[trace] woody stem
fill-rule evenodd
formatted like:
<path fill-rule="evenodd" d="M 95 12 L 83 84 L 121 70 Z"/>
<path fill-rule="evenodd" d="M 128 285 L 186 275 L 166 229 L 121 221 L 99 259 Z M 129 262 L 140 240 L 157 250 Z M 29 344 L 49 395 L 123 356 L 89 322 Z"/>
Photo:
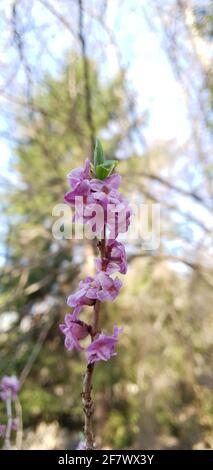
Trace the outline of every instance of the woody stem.
<path fill-rule="evenodd" d="M 11 447 L 11 442 L 10 437 L 11 439 L 12 421 L 12 404 L 11 397 L 12 396 L 8 397 L 6 401 L 7 419 L 7 423 L 5 437 L 4 448 L 5 450 L 9 450 Z"/>
<path fill-rule="evenodd" d="M 85 417 L 84 430 L 85 440 L 85 444 L 86 450 L 94 450 L 94 446 L 93 423 L 92 425 L 94 410 L 94 405 L 92 397 L 92 381 L 95 363 L 87 364 L 87 368 L 84 376 L 83 385 L 82 400 Z M 94 312 L 91 338 L 92 342 L 98 332 L 99 327 L 100 301 L 96 299 L 94 306 Z M 104 256 L 105 250 L 105 238 L 99 242 L 99 247 L 101 258 L 105 257 Z"/>

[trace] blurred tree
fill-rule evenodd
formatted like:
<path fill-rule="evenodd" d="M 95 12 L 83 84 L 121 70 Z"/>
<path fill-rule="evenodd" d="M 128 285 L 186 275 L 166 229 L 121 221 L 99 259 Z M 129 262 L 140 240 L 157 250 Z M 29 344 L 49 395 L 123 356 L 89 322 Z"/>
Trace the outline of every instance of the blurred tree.
<path fill-rule="evenodd" d="M 208 49 L 211 50 L 212 39 L 213 37 L 213 7 L 212 2 L 208 2 L 202 6 L 194 6 L 194 13 L 195 19 L 194 24 L 197 34 L 202 37 L 205 38 Z M 212 130 L 213 122 L 213 76 L 211 62 L 209 62 L 209 67 L 206 68 L 206 86 L 209 91 L 210 99 L 210 111 L 208 117 L 208 124 Z"/>

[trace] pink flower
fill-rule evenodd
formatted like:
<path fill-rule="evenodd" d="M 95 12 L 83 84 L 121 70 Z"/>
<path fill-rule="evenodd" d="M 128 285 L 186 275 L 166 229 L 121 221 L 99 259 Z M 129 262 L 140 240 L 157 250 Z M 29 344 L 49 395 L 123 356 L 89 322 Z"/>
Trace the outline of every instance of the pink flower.
<path fill-rule="evenodd" d="M 130 224 L 130 218 L 132 214 L 131 208 L 130 208 L 128 203 L 124 197 L 122 195 L 120 202 L 117 204 L 108 204 L 107 207 L 107 226 L 110 232 L 109 235 L 109 239 L 116 239 L 120 233 L 126 233 Z"/>
<path fill-rule="evenodd" d="M 72 307 L 77 307 L 85 305 L 94 305 L 95 301 L 97 298 L 97 293 L 100 287 L 100 283 L 95 277 L 87 276 L 84 281 L 80 281 L 79 285 L 79 289 L 73 294 L 72 294 L 68 297 L 67 304 Z"/>
<path fill-rule="evenodd" d="M 86 159 L 85 163 L 84 168 L 77 168 L 71 171 L 68 175 L 68 180 L 72 188 L 75 189 L 77 185 L 83 181 L 84 180 L 88 180 L 90 177 L 90 163 L 89 159 Z"/>
<path fill-rule="evenodd" d="M 109 239 L 116 239 L 119 233 L 125 233 L 128 229 L 130 221 L 131 210 L 130 210 L 127 202 L 123 196 L 118 190 L 121 182 L 121 176 L 117 174 L 114 174 L 102 180 L 90 178 L 90 163 L 87 159 L 84 168 L 78 168 L 72 171 L 68 176 L 68 177 L 72 190 L 67 192 L 64 197 L 65 202 L 75 208 L 75 214 L 73 220 L 73 222 L 79 221 L 83 223 L 89 223 L 91 226 L 91 231 L 94 232 L 102 233 L 105 225 L 110 231 Z M 102 207 L 103 212 L 99 212 Z M 97 204 L 100 206 L 98 211 Z M 95 215 L 95 223 L 93 221 Z"/>
<path fill-rule="evenodd" d="M 90 163 L 87 158 L 84 168 L 79 168 L 75 169 L 68 175 L 68 179 L 71 186 L 72 190 L 67 192 L 64 197 L 64 201 L 77 209 L 77 213 L 74 220 L 79 219 L 78 212 L 81 214 L 82 210 L 86 204 L 94 203 L 95 202 L 91 194 L 90 179 L 89 181 L 90 175 Z M 78 200 L 75 198 L 78 197 Z"/>
<path fill-rule="evenodd" d="M 103 333 L 97 335 L 93 342 L 90 344 L 86 351 L 88 363 L 92 363 L 100 361 L 100 360 L 107 361 L 112 357 L 116 355 L 115 348 L 118 341 L 118 335 L 123 329 L 124 328 L 119 328 L 115 325 L 113 335 L 107 335 Z"/>
<path fill-rule="evenodd" d="M 76 449 L 77 450 L 86 450 L 86 448 L 85 441 L 81 440 L 78 445 Z"/>
<path fill-rule="evenodd" d="M 96 179 L 92 179 L 90 182 L 90 186 L 93 193 L 93 195 L 94 199 L 100 202 L 110 203 L 114 203 L 115 204 L 119 202 L 121 194 L 117 191 L 121 183 L 121 176 L 117 174 L 114 174 L 102 180 Z"/>
<path fill-rule="evenodd" d="M 6 425 L 0 424 L 0 437 L 4 437 L 6 429 Z"/>
<path fill-rule="evenodd" d="M 80 351 L 83 350 L 79 342 L 79 340 L 81 340 L 87 337 L 90 331 L 90 326 L 85 323 L 81 321 L 76 318 L 75 314 L 69 314 L 65 315 L 65 324 L 63 324 L 59 325 L 59 327 L 62 332 L 65 336 L 65 346 L 69 351 L 73 349 L 76 349 Z"/>
<path fill-rule="evenodd" d="M 8 399 L 10 399 L 15 400 L 18 392 L 20 388 L 20 384 L 18 379 L 14 376 L 8 377 L 10 376 L 4 376 L 1 381 L 0 384 L 0 398 L 5 401 Z"/>
<path fill-rule="evenodd" d="M 80 321 L 78 316 L 83 306 L 94 306 L 97 301 L 113 301 L 117 296 L 123 283 L 118 277 L 112 278 L 111 275 L 117 271 L 125 275 L 127 271 L 127 260 L 124 245 L 116 240 L 119 234 L 127 232 L 130 222 L 131 210 L 125 198 L 119 190 L 121 182 L 121 176 L 118 174 L 113 174 L 107 177 L 103 180 L 96 178 L 91 178 L 90 169 L 90 162 L 87 160 L 84 167 L 72 171 L 68 176 L 71 189 L 65 196 L 65 201 L 75 208 L 75 212 L 74 221 L 80 221 L 85 224 L 89 224 L 89 233 L 108 237 L 105 243 L 105 248 L 100 244 L 101 259 L 95 259 L 95 263 L 97 271 L 95 276 L 89 276 L 84 280 L 80 282 L 77 291 L 69 296 L 67 302 L 69 306 L 74 308 L 73 313 L 65 315 L 65 323 L 59 326 L 65 337 L 65 347 L 69 350 L 75 349 L 80 350 L 84 349 L 79 342 L 93 332 L 92 327 Z M 101 360 L 107 361 L 116 354 L 115 349 L 118 339 L 118 334 L 123 330 L 115 326 L 113 335 L 107 335 L 103 333 L 97 334 L 90 345 L 86 350 L 87 357 L 89 364 Z M 97 148 L 96 150 L 94 161 L 97 162 Z M 81 442 L 78 448 L 83 450 L 84 446 L 84 441 L 81 448 Z"/>
<path fill-rule="evenodd" d="M 116 240 L 108 240 L 105 247 L 105 256 L 101 259 L 99 258 L 95 259 L 95 264 L 98 272 L 101 271 L 105 272 L 107 274 L 111 274 L 117 271 L 123 274 L 126 274 L 127 270 L 127 265 L 126 254 L 125 250 L 124 245 Z"/>
<path fill-rule="evenodd" d="M 97 298 L 101 301 L 110 300 L 114 300 L 117 296 L 122 285 L 122 281 L 117 277 L 113 279 L 103 272 L 101 272 L 96 275 L 100 283 L 100 289 L 97 293 Z"/>
<path fill-rule="evenodd" d="M 90 202 L 94 202 L 92 198 L 88 199 L 91 194 L 90 186 L 89 181 L 85 180 L 77 184 L 74 190 L 67 192 L 64 197 L 64 201 L 68 203 L 72 206 L 75 206 L 76 201 L 75 198 L 81 196 L 82 198 L 82 205 L 83 205 Z"/>
<path fill-rule="evenodd" d="M 101 301 L 108 300 L 114 300 L 117 296 L 120 289 L 122 285 L 122 281 L 117 278 L 113 279 L 108 276 L 108 275 L 101 271 L 93 277 L 88 276 L 87 278 L 79 283 L 79 289 L 73 294 L 69 295 L 67 302 L 70 307 L 75 307 L 78 313 L 83 305 L 93 305 L 97 299 Z"/>
<path fill-rule="evenodd" d="M 16 419 L 13 419 L 11 424 L 11 428 L 13 431 L 17 431 L 19 422 L 18 418 L 14 418 Z"/>

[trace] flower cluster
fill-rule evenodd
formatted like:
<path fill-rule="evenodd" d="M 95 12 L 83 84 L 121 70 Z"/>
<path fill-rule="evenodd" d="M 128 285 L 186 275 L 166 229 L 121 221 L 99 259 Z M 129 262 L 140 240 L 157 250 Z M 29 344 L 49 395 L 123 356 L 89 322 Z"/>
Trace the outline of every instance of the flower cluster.
<path fill-rule="evenodd" d="M 11 430 L 13 431 L 17 431 L 18 427 L 18 418 L 14 418 L 13 420 L 12 418 L 11 425 Z M 7 426 L 4 424 L 0 424 L 0 437 L 4 437 L 5 436 L 6 428 Z"/>
<path fill-rule="evenodd" d="M 131 211 L 126 200 L 118 189 L 121 183 L 121 177 L 118 173 L 106 177 L 103 181 L 92 177 L 91 173 L 89 160 L 87 158 L 84 168 L 79 168 L 72 171 L 68 176 L 68 181 L 72 189 L 66 193 L 64 199 L 69 205 L 75 209 L 74 221 L 82 222 L 89 225 L 92 233 L 96 234 L 104 231 L 108 231 L 109 239 L 115 240 L 120 233 L 125 233 L 128 229 L 130 222 Z"/>
<path fill-rule="evenodd" d="M 86 448 L 84 440 L 81 440 L 76 448 L 76 450 L 86 450 Z"/>
<path fill-rule="evenodd" d="M 64 198 L 75 210 L 74 221 L 80 220 L 85 224 L 89 224 L 92 232 L 98 233 L 100 240 L 98 244 L 100 251 L 101 257 L 95 260 L 96 272 L 94 276 L 89 276 L 80 282 L 78 289 L 74 294 L 69 295 L 67 303 L 74 310 L 65 316 L 65 323 L 59 326 L 65 337 L 65 346 L 69 351 L 75 349 L 86 352 L 87 362 L 91 364 L 99 361 L 108 361 L 112 356 L 116 355 L 115 348 L 118 340 L 118 336 L 122 329 L 114 325 L 114 331 L 112 335 L 108 335 L 101 332 L 93 331 L 93 327 L 78 319 L 83 306 L 95 306 L 96 302 L 113 301 L 117 296 L 122 285 L 121 279 L 113 276 L 115 272 L 126 274 L 127 270 L 127 263 L 124 245 L 117 240 L 118 234 L 127 232 L 130 221 L 131 211 L 125 199 L 119 189 L 122 177 L 118 174 L 109 174 L 107 163 L 97 164 L 97 174 L 88 159 L 83 167 L 73 170 L 68 176 L 68 181 L 71 187 L 70 191 L 66 193 Z M 87 348 L 82 347 L 81 340 L 85 339 L 89 334 L 93 340 Z"/>
<path fill-rule="evenodd" d="M 0 384 L 0 397 L 3 401 L 7 401 L 8 399 L 13 401 L 16 399 L 17 395 L 18 392 L 20 388 L 20 384 L 18 379 L 14 376 L 4 376 L 1 381 Z"/>
<path fill-rule="evenodd" d="M 16 376 L 5 376 L 1 379 L 0 386 L 0 397 L 6 404 L 7 415 L 8 423 L 6 424 L 0 424 L 0 437 L 6 438 L 6 433 L 9 433 L 7 438 L 10 442 L 10 437 L 11 431 L 17 431 L 19 422 L 17 417 L 12 419 L 12 402 L 14 402 L 20 389 L 20 382 Z M 10 414 L 8 414 L 8 410 L 10 410 Z M 8 447 L 8 442 L 7 445 Z"/>

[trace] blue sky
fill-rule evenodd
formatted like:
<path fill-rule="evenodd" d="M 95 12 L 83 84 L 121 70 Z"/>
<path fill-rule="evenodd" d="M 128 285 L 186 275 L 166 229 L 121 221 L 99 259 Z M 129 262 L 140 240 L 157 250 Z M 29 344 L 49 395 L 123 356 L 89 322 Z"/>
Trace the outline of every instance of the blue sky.
<path fill-rule="evenodd" d="M 108 21 L 114 31 L 118 31 L 116 35 L 124 64 L 128 65 L 129 71 L 128 76 L 133 88 L 138 92 L 138 109 L 146 109 L 150 112 L 146 134 L 149 144 L 159 140 L 166 140 L 175 139 L 180 145 L 187 140 L 190 132 L 183 92 L 181 86 L 174 77 L 171 66 L 166 55 L 161 46 L 159 37 L 155 32 L 151 31 L 139 7 L 140 2 L 133 0 L 129 2 L 122 3 L 121 13 L 115 6 L 116 2 L 111 2 L 111 8 L 108 13 Z M 111 62 L 113 68 L 113 58 Z"/>

